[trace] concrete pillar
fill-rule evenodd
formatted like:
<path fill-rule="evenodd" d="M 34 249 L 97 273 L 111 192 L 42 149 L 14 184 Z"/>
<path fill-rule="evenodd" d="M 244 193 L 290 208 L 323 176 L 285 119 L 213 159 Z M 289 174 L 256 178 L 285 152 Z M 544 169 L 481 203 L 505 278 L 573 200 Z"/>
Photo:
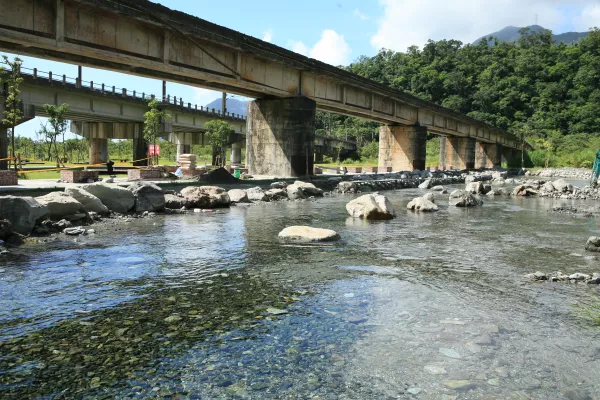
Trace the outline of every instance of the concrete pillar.
<path fill-rule="evenodd" d="M 144 166 L 148 165 L 148 160 L 144 160 L 148 155 L 148 144 L 145 139 L 141 136 L 133 139 L 133 156 L 134 166 Z M 142 161 L 136 161 L 140 159 Z"/>
<path fill-rule="evenodd" d="M 238 143 L 233 143 L 231 148 L 230 159 L 230 164 L 241 164 L 242 162 L 242 149 L 240 144 Z"/>
<path fill-rule="evenodd" d="M 450 136 L 445 139 L 446 144 L 445 149 L 445 167 L 448 169 L 471 169 L 475 167 L 475 146 L 476 142 L 475 139 L 466 137 L 454 137 Z"/>
<path fill-rule="evenodd" d="M 283 177 L 312 175 L 314 165 L 313 154 L 315 126 L 316 103 L 312 100 L 305 97 L 299 97 L 276 99 L 260 99 L 250 102 L 248 106 L 247 129 L 246 164 L 251 175 L 266 175 Z"/>
<path fill-rule="evenodd" d="M 88 164 L 95 164 L 106 163 L 108 160 L 108 139 L 93 138 L 89 138 L 89 157 Z"/>
<path fill-rule="evenodd" d="M 439 165 L 439 169 L 444 170 L 446 169 L 446 147 L 447 145 L 446 140 L 446 136 L 440 136 L 440 148 Z"/>
<path fill-rule="evenodd" d="M 402 171 L 425 170 L 426 156 L 427 128 L 419 126 L 384 125 L 380 127 L 379 134 L 379 155 L 378 168 L 383 168 L 392 167 L 392 171 Z"/>
<path fill-rule="evenodd" d="M 483 143 L 477 142 L 476 145 L 475 164 L 475 168 L 493 168 L 501 165 L 501 145 L 494 143 Z"/>
<path fill-rule="evenodd" d="M 324 157 L 325 156 L 321 153 L 314 153 L 314 163 L 323 163 Z"/>
<path fill-rule="evenodd" d="M 8 126 L 0 124 L 0 159 L 4 159 L 9 157 L 9 149 Z M 0 170 L 5 170 L 9 169 L 9 161 L 0 161 Z"/>

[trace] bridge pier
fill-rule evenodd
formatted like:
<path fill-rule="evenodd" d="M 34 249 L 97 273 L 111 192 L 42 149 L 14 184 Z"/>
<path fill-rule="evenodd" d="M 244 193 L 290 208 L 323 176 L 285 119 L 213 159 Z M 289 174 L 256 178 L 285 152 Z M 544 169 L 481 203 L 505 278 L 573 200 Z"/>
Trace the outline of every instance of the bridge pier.
<path fill-rule="evenodd" d="M 427 127 L 417 126 L 384 125 L 379 128 L 379 155 L 378 166 L 380 169 L 388 167 L 392 167 L 392 171 L 403 171 L 424 170 L 426 162 L 426 153 L 427 131 Z"/>
<path fill-rule="evenodd" d="M 108 162 L 108 140 L 100 138 L 89 138 L 89 157 L 88 162 L 90 165 L 104 163 Z"/>
<path fill-rule="evenodd" d="M 148 165 L 148 160 L 144 159 L 148 156 L 148 144 L 143 137 L 143 133 L 140 132 L 139 136 L 133 138 L 133 166 L 144 166 Z"/>
<path fill-rule="evenodd" d="M 4 159 L 9 157 L 9 149 L 8 126 L 0 124 L 0 159 Z M 0 162 L 0 170 L 5 170 L 9 169 L 9 161 L 5 160 Z"/>
<path fill-rule="evenodd" d="M 308 98 L 299 96 L 298 97 L 277 99 L 258 99 L 249 103 L 247 119 L 247 145 L 246 164 L 251 175 L 265 175 L 285 177 L 312 174 L 314 165 L 313 154 L 315 131 L 316 102 Z"/>
<path fill-rule="evenodd" d="M 240 144 L 238 143 L 233 143 L 231 147 L 230 160 L 230 164 L 241 164 L 242 162 L 242 148 Z"/>
<path fill-rule="evenodd" d="M 471 169 L 475 167 L 475 147 L 476 143 L 475 139 L 466 137 L 449 137 L 443 137 L 440 144 L 444 150 L 440 152 L 440 162 L 444 168 L 451 169 Z"/>
<path fill-rule="evenodd" d="M 502 145 L 495 143 L 485 143 L 477 142 L 476 145 L 475 164 L 475 168 L 493 168 L 501 165 L 502 151 Z"/>

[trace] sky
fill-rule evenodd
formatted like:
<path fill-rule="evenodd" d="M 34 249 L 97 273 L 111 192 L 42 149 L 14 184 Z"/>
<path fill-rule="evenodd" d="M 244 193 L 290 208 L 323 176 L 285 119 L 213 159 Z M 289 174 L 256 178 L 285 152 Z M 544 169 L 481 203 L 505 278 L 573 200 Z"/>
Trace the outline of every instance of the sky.
<path fill-rule="evenodd" d="M 253 2 L 245 0 L 229 0 L 221 7 L 213 1 L 157 0 L 163 5 L 210 21 L 333 65 L 348 65 L 362 55 L 373 56 L 382 48 L 404 51 L 411 45 L 423 46 L 428 40 L 457 39 L 467 43 L 509 25 L 524 26 L 537 23 L 557 33 L 572 31 L 585 31 L 594 26 L 600 27 L 600 0 L 360 0 L 262 0 Z M 161 94 L 161 81 L 84 67 L 83 79 L 140 92 Z M 204 105 L 220 97 L 220 93 L 206 89 L 168 83 L 166 92 L 193 104 Z M 77 76 L 77 66 L 25 57 L 24 67 L 37 68 L 41 71 L 51 71 L 56 75 Z M 38 118 L 20 125 L 18 134 L 32 137 L 44 119 Z"/>

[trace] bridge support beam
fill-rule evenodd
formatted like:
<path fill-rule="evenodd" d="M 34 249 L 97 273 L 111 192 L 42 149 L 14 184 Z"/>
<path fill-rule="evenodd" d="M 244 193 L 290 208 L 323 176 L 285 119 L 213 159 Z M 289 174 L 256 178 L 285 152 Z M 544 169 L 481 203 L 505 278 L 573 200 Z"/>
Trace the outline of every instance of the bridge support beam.
<path fill-rule="evenodd" d="M 403 171 L 424 170 L 426 162 L 426 154 L 427 128 L 420 126 L 411 126 L 385 125 L 380 127 L 379 134 L 379 153 L 378 168 L 383 168 L 392 167 L 392 171 Z"/>
<path fill-rule="evenodd" d="M 89 138 L 89 155 L 88 164 L 95 164 L 106 163 L 108 160 L 108 140 L 99 138 Z"/>
<path fill-rule="evenodd" d="M 475 168 L 493 168 L 501 165 L 502 150 L 502 146 L 500 144 L 492 143 L 482 143 L 478 142 L 476 145 L 475 164 Z"/>
<path fill-rule="evenodd" d="M 240 144 L 238 143 L 233 143 L 231 148 L 230 159 L 230 164 L 241 164 L 242 162 L 242 148 Z"/>
<path fill-rule="evenodd" d="M 444 151 L 440 153 L 440 158 L 444 153 L 444 159 L 440 160 L 445 169 L 471 169 L 475 167 L 475 148 L 476 142 L 474 138 L 460 137 L 449 137 L 451 136 L 443 138 L 441 142 L 441 146 L 444 146 Z"/>
<path fill-rule="evenodd" d="M 312 100 L 301 96 L 292 98 L 274 99 L 260 99 L 250 102 L 248 106 L 247 129 L 246 164 L 251 175 L 290 176 L 300 176 L 312 174 L 314 165 L 313 154 L 315 126 L 316 103 Z"/>
<path fill-rule="evenodd" d="M 9 152 L 8 147 L 9 149 L 8 126 L 0 124 L 0 159 L 4 159 L 9 157 Z M 9 161 L 5 160 L 0 162 L 0 170 L 5 170 L 9 169 Z"/>

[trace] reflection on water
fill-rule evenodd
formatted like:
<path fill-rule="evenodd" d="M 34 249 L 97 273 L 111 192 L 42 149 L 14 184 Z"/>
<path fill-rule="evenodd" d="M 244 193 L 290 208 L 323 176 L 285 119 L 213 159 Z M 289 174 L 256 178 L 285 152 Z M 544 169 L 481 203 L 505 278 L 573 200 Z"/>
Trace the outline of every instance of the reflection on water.
<path fill-rule="evenodd" d="M 285 398 L 362 399 L 366 398 L 481 399 L 528 398 L 543 399 L 582 398 L 600 395 L 600 346 L 597 332 L 584 326 L 572 315 L 572 304 L 598 289 L 584 285 L 534 284 L 523 280 L 522 275 L 531 271 L 600 272 L 599 259 L 582 251 L 587 236 L 599 232 L 597 220 L 548 213 L 559 200 L 508 198 L 485 199 L 484 207 L 475 209 L 448 208 L 446 196 L 436 194 L 440 212 L 432 214 L 405 212 L 406 203 L 420 191 L 415 189 L 386 193 L 399 213 L 396 220 L 370 223 L 348 219 L 343 205 L 352 197 L 335 197 L 313 202 L 291 202 L 238 207 L 216 213 L 137 220 L 127 225 L 98 227 L 98 234 L 73 241 L 22 247 L 0 266 L 0 397 L 4 398 Z M 276 240 L 277 232 L 293 223 L 336 229 L 343 239 L 334 245 L 286 246 Z"/>

